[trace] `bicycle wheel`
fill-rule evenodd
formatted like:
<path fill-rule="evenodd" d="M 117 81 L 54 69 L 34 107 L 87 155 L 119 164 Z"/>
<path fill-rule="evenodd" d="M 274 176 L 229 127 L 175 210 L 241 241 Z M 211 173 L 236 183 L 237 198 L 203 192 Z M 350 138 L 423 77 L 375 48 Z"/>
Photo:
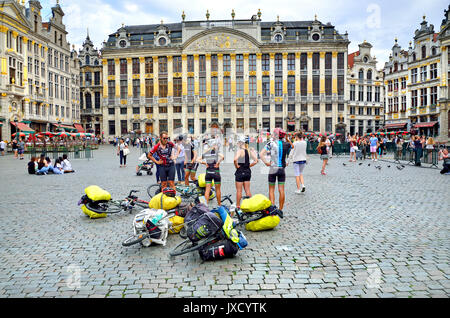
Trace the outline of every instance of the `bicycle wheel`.
<path fill-rule="evenodd" d="M 123 208 L 119 202 L 113 201 L 106 201 L 104 202 L 88 202 L 86 203 L 86 207 L 90 210 L 97 213 L 105 213 L 112 214 L 117 213 L 123 210 Z"/>
<path fill-rule="evenodd" d="M 154 185 L 150 185 L 147 189 L 147 192 L 150 198 L 154 198 L 153 197 L 161 192 L 161 189 L 160 184 L 152 184 Z"/>
<path fill-rule="evenodd" d="M 122 243 L 123 246 L 130 246 L 139 243 L 143 240 L 148 237 L 148 233 L 142 233 L 138 235 L 135 235 L 131 236 L 124 241 Z"/>
<path fill-rule="evenodd" d="M 170 256 L 177 256 L 188 253 L 198 250 L 205 245 L 219 239 L 219 237 L 217 233 L 212 235 L 197 242 L 193 242 L 189 239 L 187 239 L 179 244 L 171 251 L 169 253 Z"/>
<path fill-rule="evenodd" d="M 187 231 L 185 226 L 182 227 L 179 233 L 179 234 L 181 238 L 186 239 L 187 237 Z"/>

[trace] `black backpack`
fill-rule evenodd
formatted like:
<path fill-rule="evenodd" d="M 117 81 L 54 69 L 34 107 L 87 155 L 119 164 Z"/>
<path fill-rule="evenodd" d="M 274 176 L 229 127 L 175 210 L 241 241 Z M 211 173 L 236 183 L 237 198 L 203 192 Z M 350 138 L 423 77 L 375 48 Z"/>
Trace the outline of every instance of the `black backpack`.
<path fill-rule="evenodd" d="M 192 242 L 196 242 L 211 235 L 215 233 L 222 227 L 223 223 L 221 219 L 215 214 L 210 212 L 209 208 L 205 204 L 199 203 L 190 210 L 187 214 L 185 218 L 184 223 L 187 229 L 187 236 Z"/>
<path fill-rule="evenodd" d="M 199 254 L 202 260 L 205 261 L 216 260 L 220 260 L 226 258 L 231 258 L 235 256 L 239 249 L 237 245 L 228 239 L 223 239 L 216 242 L 213 242 L 204 246 L 199 250 Z"/>

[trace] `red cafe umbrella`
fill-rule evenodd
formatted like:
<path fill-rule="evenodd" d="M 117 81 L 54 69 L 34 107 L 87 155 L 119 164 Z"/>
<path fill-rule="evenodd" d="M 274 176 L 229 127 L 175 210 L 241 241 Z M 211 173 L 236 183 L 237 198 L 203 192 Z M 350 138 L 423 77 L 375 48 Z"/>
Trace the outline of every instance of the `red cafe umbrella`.
<path fill-rule="evenodd" d="M 21 132 L 19 132 L 19 137 L 23 137 L 27 136 L 25 133 Z M 16 133 L 15 133 L 11 135 L 13 136 L 11 137 L 16 137 Z"/>
<path fill-rule="evenodd" d="M 69 133 L 65 132 L 58 132 L 60 133 L 56 133 L 55 136 L 62 137 L 66 137 L 70 136 Z"/>

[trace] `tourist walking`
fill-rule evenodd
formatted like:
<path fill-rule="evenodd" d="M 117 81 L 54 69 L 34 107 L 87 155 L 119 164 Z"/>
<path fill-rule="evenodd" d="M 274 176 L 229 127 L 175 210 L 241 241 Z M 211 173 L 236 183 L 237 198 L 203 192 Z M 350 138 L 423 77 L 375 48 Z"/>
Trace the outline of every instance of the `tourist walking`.
<path fill-rule="evenodd" d="M 3 156 L 5 156 L 5 152 L 7 145 L 5 141 L 1 140 L 0 141 L 0 154 Z"/>
<path fill-rule="evenodd" d="M 117 149 L 117 155 L 120 156 L 120 167 L 126 167 L 126 161 L 128 153 L 129 152 L 128 145 L 124 140 L 125 139 L 121 138 Z"/>
<path fill-rule="evenodd" d="M 323 160 L 322 168 L 321 173 L 322 175 L 326 175 L 325 170 L 328 160 L 328 155 L 326 143 L 326 139 L 323 135 L 323 137 L 321 137 L 319 144 L 317 148 L 319 153 L 320 153 L 320 159 Z M 349 138 L 349 139 L 350 140 L 352 137 Z"/>
<path fill-rule="evenodd" d="M 242 189 L 243 187 L 247 197 L 251 197 L 252 196 L 250 188 L 251 174 L 251 168 L 258 163 L 257 155 L 253 148 L 249 148 L 249 141 L 248 137 L 240 136 L 238 139 L 238 149 L 236 152 L 234 159 L 234 163 L 236 170 L 235 174 L 236 196 L 236 205 L 239 209 L 242 196 Z M 252 159 L 252 162 L 249 160 Z"/>
<path fill-rule="evenodd" d="M 176 160 L 176 170 L 178 178 L 178 183 L 184 183 L 185 179 L 185 173 L 184 169 L 185 161 L 185 151 L 183 141 L 183 136 L 180 135 L 177 139 L 176 148 L 177 146 L 178 156 Z"/>
<path fill-rule="evenodd" d="M 306 151 L 307 147 L 307 143 L 304 138 L 304 133 L 300 132 L 295 135 L 295 140 L 292 144 L 289 139 L 290 144 L 293 149 L 290 153 L 289 158 L 293 163 L 294 171 L 296 179 L 297 190 L 294 192 L 298 194 L 304 192 L 305 192 L 305 185 L 304 181 L 303 172 L 307 162 L 307 153 Z"/>
<path fill-rule="evenodd" d="M 373 133 L 372 132 L 371 137 L 369 140 L 371 156 L 372 161 L 377 161 L 378 157 L 377 156 L 377 148 L 379 143 L 378 141 L 378 137 L 377 139 Z"/>
<path fill-rule="evenodd" d="M 14 153 L 14 158 L 17 159 L 18 157 L 18 144 L 17 139 L 13 139 L 11 143 L 12 145 L 12 150 Z"/>
<path fill-rule="evenodd" d="M 18 154 L 20 158 L 20 160 L 23 160 L 24 158 L 25 147 L 25 143 L 23 138 L 21 138 L 17 146 L 18 146 Z"/>
<path fill-rule="evenodd" d="M 356 141 L 358 141 L 357 140 L 355 136 L 349 136 L 350 150 L 350 158 L 349 162 L 356 162 L 356 152 L 358 149 Z M 328 151 L 327 152 L 328 154 Z"/>
<path fill-rule="evenodd" d="M 286 178 L 285 169 L 287 165 L 286 158 L 288 156 L 290 149 L 290 144 L 286 141 L 283 140 L 287 134 L 280 128 L 275 128 L 272 134 L 272 140 L 270 140 L 260 152 L 260 158 L 266 166 L 270 167 L 268 176 L 269 192 L 269 198 L 273 205 L 275 202 L 275 185 L 278 181 L 279 201 L 279 209 L 282 210 L 285 202 L 285 182 Z M 266 155 L 269 155 L 271 161 L 267 161 Z"/>

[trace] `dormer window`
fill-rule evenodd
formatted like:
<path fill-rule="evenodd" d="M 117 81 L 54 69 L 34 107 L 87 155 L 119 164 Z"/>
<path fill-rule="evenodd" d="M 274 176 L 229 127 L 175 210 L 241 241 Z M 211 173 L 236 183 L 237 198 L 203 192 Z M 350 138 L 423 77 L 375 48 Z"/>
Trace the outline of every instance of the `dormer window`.
<path fill-rule="evenodd" d="M 426 46 L 422 46 L 421 50 L 422 58 L 423 59 L 427 58 L 426 57 Z"/>
<path fill-rule="evenodd" d="M 278 35 L 277 33 L 274 37 L 275 42 L 280 43 L 283 41 L 283 37 L 282 35 L 278 33 Z"/>
<path fill-rule="evenodd" d="M 160 37 L 158 40 L 159 45 L 162 46 L 166 45 L 167 41 L 165 37 Z"/>

